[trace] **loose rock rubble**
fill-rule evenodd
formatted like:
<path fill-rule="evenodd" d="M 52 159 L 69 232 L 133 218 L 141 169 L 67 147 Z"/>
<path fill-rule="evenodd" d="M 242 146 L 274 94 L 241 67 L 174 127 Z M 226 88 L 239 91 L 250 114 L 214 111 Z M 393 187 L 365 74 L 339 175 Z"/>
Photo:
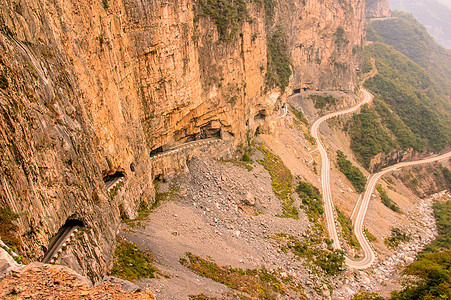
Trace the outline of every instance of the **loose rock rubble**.
<path fill-rule="evenodd" d="M 32 263 L 22 268 L 12 271 L 11 274 L 4 278 L 0 282 L 0 298 L 3 299 L 91 299 L 115 299 L 119 300 L 126 299 L 132 299 L 155 300 L 153 294 L 149 291 L 133 293 L 126 291 L 118 285 L 106 282 L 94 287 L 88 279 L 78 274 L 74 271 L 66 267 L 39 263 Z"/>
<path fill-rule="evenodd" d="M 355 293 L 359 291 L 376 292 L 381 290 L 386 285 L 395 283 L 401 279 L 401 271 L 415 260 L 416 255 L 427 245 L 432 242 L 437 234 L 437 227 L 432 206 L 433 202 L 431 198 L 420 203 L 410 210 L 407 215 L 410 221 L 410 225 L 402 229 L 411 235 L 409 242 L 401 244 L 394 252 L 387 257 L 380 257 L 376 264 L 368 271 L 361 271 L 354 276 L 350 276 L 344 281 L 345 285 L 335 293 L 339 298 L 346 299 L 350 298 Z"/>

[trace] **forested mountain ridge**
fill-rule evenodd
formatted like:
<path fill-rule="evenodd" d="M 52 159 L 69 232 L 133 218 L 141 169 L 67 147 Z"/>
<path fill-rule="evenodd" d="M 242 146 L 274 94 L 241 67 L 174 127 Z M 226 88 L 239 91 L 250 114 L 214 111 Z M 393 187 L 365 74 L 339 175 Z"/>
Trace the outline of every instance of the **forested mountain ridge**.
<path fill-rule="evenodd" d="M 370 107 L 364 108 L 360 114 L 354 116 L 348 127 L 351 138 L 352 149 L 365 167 L 370 168 L 374 167 L 374 157 L 383 152 L 387 158 L 393 150 L 400 149 L 405 150 L 412 149 L 417 152 L 430 151 L 442 151 L 450 142 L 451 123 L 450 112 L 451 62 L 449 52 L 437 44 L 421 24 L 416 21 L 411 15 L 401 12 L 393 12 L 394 18 L 390 19 L 374 21 L 367 26 L 367 40 L 371 42 L 365 47 L 365 62 L 362 67 L 362 73 L 368 73 L 372 68 L 371 60 L 374 60 L 379 74 L 365 82 L 365 87 L 375 94 L 374 108 Z"/>
<path fill-rule="evenodd" d="M 451 2 L 446 0 L 437 1 L 433 0 L 423 1 L 425 0 L 390 0 L 390 8 L 394 10 L 399 10 L 406 11 L 413 14 L 427 29 L 430 34 L 444 47 L 451 48 L 451 33 L 449 29 L 451 25 Z"/>

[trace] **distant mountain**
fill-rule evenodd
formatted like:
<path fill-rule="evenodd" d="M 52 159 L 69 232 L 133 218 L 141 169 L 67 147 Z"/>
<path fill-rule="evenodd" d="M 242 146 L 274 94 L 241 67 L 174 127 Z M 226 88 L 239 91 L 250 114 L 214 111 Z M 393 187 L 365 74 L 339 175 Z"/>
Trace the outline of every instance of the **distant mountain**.
<path fill-rule="evenodd" d="M 451 0 L 439 0 L 437 1 L 447 6 L 451 9 Z"/>
<path fill-rule="evenodd" d="M 391 9 L 406 11 L 411 13 L 426 27 L 428 31 L 435 39 L 440 44 L 447 48 L 451 48 L 451 0 L 391 0 L 390 5 Z"/>

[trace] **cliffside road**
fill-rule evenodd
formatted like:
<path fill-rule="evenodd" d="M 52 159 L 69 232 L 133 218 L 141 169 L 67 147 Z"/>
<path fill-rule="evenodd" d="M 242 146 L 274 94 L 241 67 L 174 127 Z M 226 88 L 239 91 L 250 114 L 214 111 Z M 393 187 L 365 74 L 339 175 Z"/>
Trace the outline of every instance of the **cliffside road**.
<path fill-rule="evenodd" d="M 415 165 L 428 163 L 441 160 L 446 159 L 451 157 L 451 152 L 438 156 L 431 157 L 423 160 L 408 162 L 403 162 L 389 167 L 371 176 L 367 184 L 364 196 L 361 203 L 360 208 L 356 216 L 356 221 L 354 225 L 354 231 L 359 242 L 364 252 L 365 256 L 363 260 L 359 261 L 354 261 L 346 257 L 346 263 L 349 267 L 359 269 L 363 269 L 369 267 L 373 263 L 375 259 L 375 255 L 371 247 L 364 234 L 363 229 L 363 223 L 371 196 L 373 192 L 377 182 L 382 176 L 389 172 L 397 170 L 404 167 Z"/>
<path fill-rule="evenodd" d="M 360 88 L 364 96 L 364 100 L 357 105 L 353 107 L 346 110 L 335 112 L 324 116 L 317 120 L 313 125 L 311 129 L 311 134 L 316 140 L 321 157 L 322 162 L 321 173 L 321 179 L 322 191 L 324 202 L 327 226 L 330 237 L 333 241 L 333 247 L 336 249 L 341 249 L 335 225 L 334 218 L 333 209 L 333 205 L 330 187 L 330 162 L 327 155 L 327 152 L 322 143 L 319 137 L 318 132 L 319 128 L 322 123 L 328 119 L 341 115 L 346 114 L 353 112 L 357 110 L 363 105 L 372 101 L 373 97 L 366 89 Z"/>
<path fill-rule="evenodd" d="M 222 139 L 218 138 L 206 138 L 208 139 L 198 140 L 194 141 L 185 143 L 168 150 L 160 153 L 153 156 L 151 156 L 150 160 L 156 160 L 160 158 L 172 155 L 174 155 L 179 152 L 187 149 L 199 146 L 206 144 L 217 143 L 222 141 Z"/>
<path fill-rule="evenodd" d="M 364 196 L 360 198 L 353 213 L 353 217 L 356 212 L 354 227 L 354 231 L 359 242 L 362 247 L 364 254 L 364 259 L 359 261 L 355 261 L 347 257 L 345 261 L 349 267 L 357 269 L 364 269 L 370 267 L 375 260 L 375 254 L 364 234 L 363 227 L 363 223 L 371 196 L 378 180 L 386 173 L 397 170 L 400 168 L 419 164 L 423 164 L 445 159 L 451 158 L 451 152 L 439 156 L 435 156 L 418 161 L 408 162 L 403 162 L 385 169 L 371 176 L 367 184 Z M 322 159 L 321 176 L 322 191 L 325 209 L 326 221 L 330 239 L 332 239 L 334 249 L 341 249 L 336 227 L 333 210 L 333 204 L 330 186 L 330 162 L 328 158 L 327 153 L 319 137 L 318 132 L 320 125 L 326 120 L 341 115 L 353 112 L 359 109 L 363 104 L 371 102 L 373 97 L 369 92 L 362 88 L 361 90 L 364 96 L 363 101 L 357 105 L 349 109 L 332 113 L 322 117 L 315 122 L 311 129 L 312 136 L 316 139 L 319 151 Z"/>
<path fill-rule="evenodd" d="M 44 257 L 42 261 L 44 263 L 52 263 L 54 258 L 57 254 L 68 241 L 72 235 L 80 226 L 78 225 L 64 225 L 57 234 L 53 240 L 50 244 L 49 249 Z"/>

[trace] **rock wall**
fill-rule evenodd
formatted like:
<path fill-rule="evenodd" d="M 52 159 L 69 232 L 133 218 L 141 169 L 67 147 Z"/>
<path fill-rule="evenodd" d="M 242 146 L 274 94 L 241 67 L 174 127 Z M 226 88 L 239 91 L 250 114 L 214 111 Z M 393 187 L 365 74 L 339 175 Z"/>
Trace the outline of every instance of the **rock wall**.
<path fill-rule="evenodd" d="M 389 6 L 389 0 L 366 0 L 366 17 L 369 18 L 386 18 L 391 16 Z"/>
<path fill-rule="evenodd" d="M 20 215 L 16 221 L 22 245 L 21 253 L 32 260 L 39 260 L 44 254 L 51 238 L 68 219 L 81 219 L 87 228 L 82 238 L 71 247 L 72 256 L 63 261 L 96 281 L 107 271 L 112 259 L 112 250 L 119 221 L 119 205 L 131 219 L 142 202 L 152 203 L 154 195 L 152 170 L 159 169 L 150 159 L 152 151 L 166 149 L 188 141 L 212 137 L 226 137 L 236 145 L 244 142 L 248 131 L 252 131 L 277 109 L 281 100 L 294 88 L 354 90 L 354 70 L 359 61 L 363 31 L 364 3 L 360 0 L 326 1 L 315 0 L 295 1 L 291 0 L 263 1 L 274 5 L 272 16 L 261 1 L 248 1 L 246 18 L 238 23 L 235 34 L 224 40 L 214 21 L 204 13 L 199 1 L 181 0 L 167 2 L 158 0 L 140 1 L 133 0 L 88 2 L 84 0 L 57 2 L 46 0 L 0 0 L 0 74 L 2 78 L 0 89 L 0 145 L 1 149 L 0 206 L 7 206 Z M 267 40 L 279 27 L 286 31 L 293 70 L 292 82 L 283 96 L 279 88 L 268 88 L 265 81 L 267 69 Z M 118 171 L 125 175 L 124 185 L 114 198 L 109 196 L 102 178 Z"/>

